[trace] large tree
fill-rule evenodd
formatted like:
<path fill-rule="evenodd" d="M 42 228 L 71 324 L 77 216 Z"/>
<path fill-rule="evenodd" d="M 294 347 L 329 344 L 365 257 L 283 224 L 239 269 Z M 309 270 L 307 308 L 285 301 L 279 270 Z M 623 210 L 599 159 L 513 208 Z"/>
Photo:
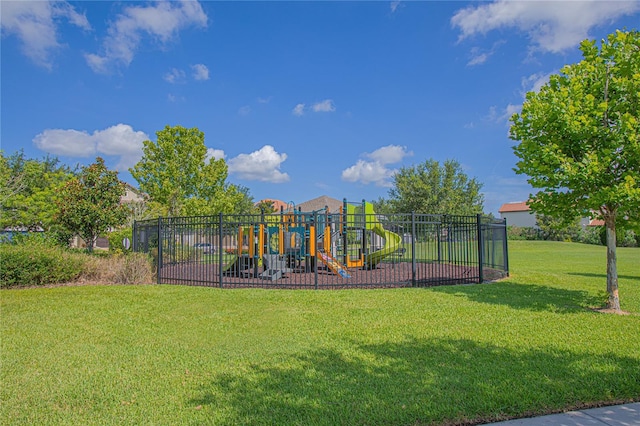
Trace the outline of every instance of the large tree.
<path fill-rule="evenodd" d="M 56 207 L 55 202 L 59 197 L 60 189 L 63 184 L 73 176 L 72 170 L 61 164 L 57 158 L 48 156 L 40 160 L 26 158 L 23 151 L 17 152 L 6 158 L 0 150 L 0 227 L 15 227 L 33 230 L 42 228 L 46 231 L 50 231 L 57 226 L 55 219 Z"/>
<path fill-rule="evenodd" d="M 597 216 L 605 221 L 607 236 L 607 274 L 608 308 L 620 311 L 616 257 L 616 227 L 638 221 L 640 208 L 640 35 L 637 31 L 627 32 L 617 31 L 599 44 L 586 40 L 581 45 L 583 60 L 578 63 L 566 66 L 537 92 L 528 93 L 521 112 L 512 116 L 511 139 L 521 142 L 513 148 L 518 159 L 516 170 L 518 174 L 528 175 L 528 181 L 538 192 L 531 195 L 530 205 L 535 212 L 562 218 L 568 223 L 580 216 Z"/>
<path fill-rule="evenodd" d="M 156 132 L 157 142 L 147 140 L 143 142 L 143 158 L 129 171 L 138 182 L 141 191 L 149 195 L 153 209 L 169 216 L 186 215 L 209 215 L 221 212 L 232 212 L 237 205 L 242 202 L 247 194 L 242 188 L 227 183 L 228 169 L 224 159 L 208 158 L 207 151 L 204 141 L 204 133 L 195 128 L 173 127 L 167 126 L 162 130 Z"/>
<path fill-rule="evenodd" d="M 383 210 L 398 213 L 444 214 L 465 215 L 483 213 L 483 195 L 479 192 L 483 185 L 474 178 L 469 178 L 463 171 L 459 163 L 454 160 L 447 160 L 441 165 L 437 160 L 429 159 L 423 163 L 410 167 L 403 167 L 393 176 L 393 185 L 389 192 L 389 201 L 381 200 L 377 202 Z"/>
<path fill-rule="evenodd" d="M 87 244 L 87 249 L 91 252 L 98 236 L 113 227 L 121 226 L 126 220 L 129 209 L 121 203 L 121 198 L 125 192 L 125 185 L 117 178 L 117 172 L 108 170 L 102 158 L 98 157 L 95 163 L 83 168 L 79 174 L 67 182 L 62 188 L 60 198 L 57 203 L 59 210 L 57 217 L 58 221 L 68 229 L 81 236 Z"/>

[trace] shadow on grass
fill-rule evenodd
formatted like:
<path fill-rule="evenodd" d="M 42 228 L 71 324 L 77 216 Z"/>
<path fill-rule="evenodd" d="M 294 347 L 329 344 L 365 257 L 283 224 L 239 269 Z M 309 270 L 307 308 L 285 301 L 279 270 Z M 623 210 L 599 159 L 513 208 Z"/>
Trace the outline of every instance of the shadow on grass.
<path fill-rule="evenodd" d="M 484 345 L 465 339 L 431 339 L 365 345 L 354 343 L 348 350 L 322 349 L 298 356 L 287 356 L 274 365 L 251 365 L 238 372 L 229 372 L 218 375 L 201 388 L 201 395 L 188 403 L 222 415 L 223 419 L 216 419 L 216 424 L 358 425 L 473 424 L 542 413 L 604 400 L 633 398 L 640 394 L 640 359 L 620 356 L 564 351 L 553 348 L 516 351 L 492 345 Z"/>
<path fill-rule="evenodd" d="M 601 296 L 595 295 L 583 290 L 575 290 L 532 284 L 524 284 L 503 281 L 486 284 L 463 286 L 445 286 L 432 288 L 431 290 L 459 296 L 463 296 L 475 302 L 502 305 L 517 309 L 536 311 L 547 311 L 561 313 L 566 313 L 579 311 L 589 307 L 601 306 L 604 300 Z"/>
<path fill-rule="evenodd" d="M 592 278 L 597 278 L 601 279 L 606 280 L 607 277 L 606 274 L 584 273 L 570 272 L 569 275 L 580 276 L 582 276 Z M 640 281 L 640 276 L 620 275 L 618 275 L 618 278 L 621 279 L 629 280 Z"/>

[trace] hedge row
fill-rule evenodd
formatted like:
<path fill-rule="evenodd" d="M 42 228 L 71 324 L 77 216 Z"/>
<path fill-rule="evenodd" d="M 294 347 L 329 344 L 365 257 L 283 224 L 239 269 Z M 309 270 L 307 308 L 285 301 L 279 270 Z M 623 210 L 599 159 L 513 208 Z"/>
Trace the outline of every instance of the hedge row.
<path fill-rule="evenodd" d="M 0 287 L 7 287 L 25 285 L 42 285 L 74 281 L 81 275 L 84 263 L 82 255 L 71 253 L 59 247 L 49 247 L 41 245 L 23 245 L 1 244 L 0 249 Z"/>
<path fill-rule="evenodd" d="M 90 255 L 85 253 L 75 252 L 59 247 L 42 244 L 0 244 L 0 288 L 27 286 L 34 286 L 65 283 L 79 281 L 86 281 L 104 284 L 130 284 L 149 283 L 153 282 L 152 263 L 147 255 L 138 253 L 120 254 L 105 256 Z"/>

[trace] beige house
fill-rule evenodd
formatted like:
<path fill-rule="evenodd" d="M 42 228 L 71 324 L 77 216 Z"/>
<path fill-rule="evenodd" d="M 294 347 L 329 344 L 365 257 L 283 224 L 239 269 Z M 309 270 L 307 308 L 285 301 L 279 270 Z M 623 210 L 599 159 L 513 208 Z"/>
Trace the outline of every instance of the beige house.
<path fill-rule="evenodd" d="M 512 226 L 538 228 L 536 216 L 534 212 L 530 208 L 527 202 L 513 202 L 511 203 L 505 203 L 500 207 L 499 212 L 502 218 L 507 220 L 507 225 Z M 597 226 L 604 226 L 604 221 L 587 217 L 580 219 L 580 224 L 582 228 Z"/>
<path fill-rule="evenodd" d="M 536 217 L 534 212 L 530 208 L 527 202 L 513 202 L 503 204 L 498 211 L 500 214 L 502 219 L 506 219 L 507 225 L 512 226 L 525 227 L 538 228 Z"/>

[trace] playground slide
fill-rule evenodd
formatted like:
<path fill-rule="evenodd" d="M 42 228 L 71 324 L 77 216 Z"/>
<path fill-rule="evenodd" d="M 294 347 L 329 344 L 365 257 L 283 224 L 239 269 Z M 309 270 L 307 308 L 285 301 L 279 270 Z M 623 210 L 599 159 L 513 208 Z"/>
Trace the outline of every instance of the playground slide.
<path fill-rule="evenodd" d="M 329 254 L 319 250 L 317 250 L 317 256 L 332 272 L 337 274 L 344 278 L 350 278 L 350 275 L 342 264 L 341 264 L 334 258 Z"/>
<path fill-rule="evenodd" d="M 372 269 L 387 256 L 398 250 L 401 246 L 402 239 L 398 234 L 385 230 L 379 222 L 375 222 L 371 228 L 372 231 L 386 240 L 384 246 L 381 250 L 374 251 L 365 258 L 368 269 Z"/>
<path fill-rule="evenodd" d="M 228 272 L 233 270 L 238 267 L 237 265 L 239 258 L 239 256 L 235 256 L 232 261 L 231 261 L 224 266 L 223 271 L 223 272 L 228 273 Z"/>
<path fill-rule="evenodd" d="M 364 203 L 365 214 L 367 215 L 367 223 L 365 227 L 385 239 L 385 243 L 383 248 L 373 252 L 366 256 L 365 261 L 368 269 L 372 269 L 386 257 L 397 251 L 401 247 L 402 239 L 398 234 L 385 230 L 381 223 L 375 219 L 375 212 L 374 212 L 372 203 Z M 354 213 L 358 210 L 362 208 L 354 207 Z"/>

